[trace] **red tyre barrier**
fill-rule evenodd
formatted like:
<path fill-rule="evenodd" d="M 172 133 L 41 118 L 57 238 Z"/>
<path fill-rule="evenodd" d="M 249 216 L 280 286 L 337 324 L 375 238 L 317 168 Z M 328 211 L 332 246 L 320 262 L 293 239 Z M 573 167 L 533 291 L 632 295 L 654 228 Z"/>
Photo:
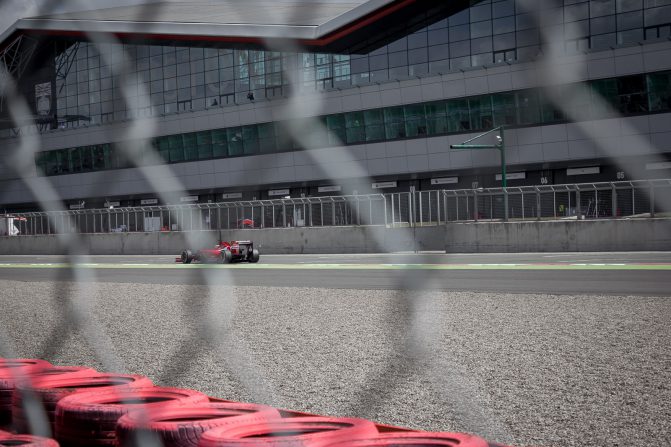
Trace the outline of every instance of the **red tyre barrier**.
<path fill-rule="evenodd" d="M 218 427 L 252 423 L 261 424 L 269 420 L 281 418 L 278 410 L 271 407 L 245 403 L 228 402 L 226 403 L 209 403 L 201 406 L 168 408 L 158 410 L 150 413 L 142 412 L 130 412 L 119 419 L 116 430 L 119 446 L 128 447 L 140 447 L 142 436 L 157 436 L 164 447 L 182 447 L 191 446 L 196 447 L 200 438 L 205 431 Z"/>
<path fill-rule="evenodd" d="M 59 400 L 76 392 L 89 391 L 94 388 L 98 391 L 107 391 L 116 387 L 144 388 L 153 386 L 152 380 L 144 376 L 138 375 L 105 374 L 93 371 L 89 373 L 78 373 L 73 376 L 41 375 L 34 378 L 29 382 L 19 384 L 13 394 L 12 405 L 12 419 L 17 432 L 28 432 L 27 419 L 23 411 L 23 394 L 32 392 L 36 399 L 41 402 L 46 413 L 53 433 L 55 432 L 55 416 L 56 406 Z"/>
<path fill-rule="evenodd" d="M 0 359 L 0 426 L 8 426 L 11 422 L 12 415 L 11 406 L 13 391 L 17 383 L 27 377 L 38 373 L 49 368 L 53 367 L 49 362 L 37 359 Z"/>
<path fill-rule="evenodd" d="M 102 392 L 86 392 L 76 393 L 59 400 L 56 409 L 56 421 L 55 438 L 64 445 L 71 446 L 112 446 L 116 444 L 116 425 L 119 418 L 130 411 L 135 410 L 150 413 L 166 406 L 192 406 L 209 401 L 207 395 L 193 390 L 169 388 L 152 387 L 154 388 L 120 388 Z"/>
<path fill-rule="evenodd" d="M 0 378 L 10 378 L 22 375 L 32 374 L 48 368 L 52 366 L 51 363 L 44 360 L 34 359 L 10 359 L 0 358 Z"/>
<path fill-rule="evenodd" d="M 219 427 L 204 433 L 200 441 L 199 447 L 282 447 L 309 446 L 313 442 L 329 441 L 334 442 L 355 437 L 373 436 L 377 431 L 374 424 L 368 420 L 349 418 L 335 418 L 316 416 L 312 417 L 301 417 L 273 420 L 262 423 Z"/>
<path fill-rule="evenodd" d="M 11 446 L 36 447 L 59 447 L 59 443 L 52 439 L 28 435 L 13 435 L 9 433 L 4 437 L 0 432 L 0 447 Z"/>
<path fill-rule="evenodd" d="M 306 447 L 393 447 L 399 446 L 418 447 L 489 447 L 488 442 L 483 439 L 473 435 L 458 433 L 403 432 L 389 432 L 365 437 L 354 437 L 337 442 L 322 442 L 306 444 Z"/>

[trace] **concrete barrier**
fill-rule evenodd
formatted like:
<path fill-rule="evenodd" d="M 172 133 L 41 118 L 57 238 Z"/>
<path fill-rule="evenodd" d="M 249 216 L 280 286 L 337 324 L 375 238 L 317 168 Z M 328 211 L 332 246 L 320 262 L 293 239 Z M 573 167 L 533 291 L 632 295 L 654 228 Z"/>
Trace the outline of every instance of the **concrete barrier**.
<path fill-rule="evenodd" d="M 178 255 L 185 247 L 195 249 L 214 245 L 219 238 L 226 240 L 253 240 L 264 254 L 336 253 L 370 253 L 421 250 L 435 250 L 453 253 L 535 252 L 596 251 L 671 251 L 671 219 L 623 219 L 619 220 L 571 221 L 453 223 L 439 226 L 410 228 L 360 227 L 331 227 L 204 231 L 188 233 L 174 232 L 88 234 L 78 235 L 70 248 L 62 246 L 56 236 L 32 236 L 0 237 L 0 254 L 42 254 L 47 255 L 64 254 L 73 250 L 98 255 Z"/>

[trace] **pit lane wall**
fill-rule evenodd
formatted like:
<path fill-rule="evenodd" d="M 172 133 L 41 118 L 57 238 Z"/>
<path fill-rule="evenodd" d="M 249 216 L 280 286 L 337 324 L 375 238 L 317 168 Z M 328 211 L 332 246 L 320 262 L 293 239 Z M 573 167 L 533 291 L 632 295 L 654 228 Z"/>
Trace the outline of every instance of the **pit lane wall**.
<path fill-rule="evenodd" d="M 671 251 L 671 219 L 622 220 L 571 221 L 451 223 L 447 225 L 411 228 L 359 227 L 327 227 L 239 230 L 201 231 L 191 233 L 192 243 L 187 243 L 185 232 L 173 232 L 88 234 L 80 235 L 77 246 L 63 247 L 55 236 L 30 236 L 0 237 L 0 254 L 14 255 L 65 254 L 72 251 L 99 255 L 178 255 L 185 247 L 198 248 L 214 246 L 218 238 L 229 240 L 252 240 L 263 254 L 332 253 L 371 253 L 422 250 L 434 250 L 457 253 L 600 251 Z"/>

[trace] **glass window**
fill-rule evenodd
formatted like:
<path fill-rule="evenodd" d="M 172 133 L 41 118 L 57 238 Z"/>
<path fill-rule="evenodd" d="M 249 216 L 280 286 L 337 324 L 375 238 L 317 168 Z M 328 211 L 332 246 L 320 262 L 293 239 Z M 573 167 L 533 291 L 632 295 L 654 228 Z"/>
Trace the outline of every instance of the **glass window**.
<path fill-rule="evenodd" d="M 448 128 L 450 132 L 458 132 L 471 130 L 471 125 L 469 115 L 469 111 L 468 100 L 464 99 L 458 99 L 456 100 L 451 100 L 447 102 L 448 116 Z"/>
<path fill-rule="evenodd" d="M 590 110 L 594 108 L 591 98 L 590 86 L 584 83 L 579 83 L 560 87 L 561 91 L 561 97 L 564 102 L 563 106 L 566 111 L 568 119 L 572 121 L 589 120 L 590 118 Z"/>
<path fill-rule="evenodd" d="M 82 171 L 89 171 L 93 170 L 93 161 L 92 146 L 85 146 L 80 148 L 81 157 Z"/>
<path fill-rule="evenodd" d="M 410 105 L 408 106 L 404 106 L 405 126 L 405 133 L 407 137 L 411 137 L 426 136 L 428 132 L 426 118 L 424 110 L 424 105 Z"/>
<path fill-rule="evenodd" d="M 468 99 L 471 125 L 471 128 L 475 130 L 486 130 L 493 127 L 492 103 L 490 95 L 483 95 L 485 96 L 476 97 Z"/>
<path fill-rule="evenodd" d="M 226 129 L 227 135 L 227 139 L 228 153 L 230 156 L 243 155 L 243 150 L 242 127 L 234 127 Z"/>
<path fill-rule="evenodd" d="M 663 73 L 647 74 L 647 84 L 649 95 L 649 107 L 650 111 L 662 111 L 671 110 L 671 72 L 667 72 Z"/>
<path fill-rule="evenodd" d="M 172 135 L 168 136 L 169 148 L 170 162 L 178 162 L 184 160 L 184 155 L 183 144 L 181 135 Z"/>
<path fill-rule="evenodd" d="M 62 159 L 58 161 L 60 161 L 61 166 L 60 170 L 64 173 L 71 172 L 82 172 L 81 157 L 82 152 L 81 148 L 72 148 L 65 150 L 62 154 Z"/>
<path fill-rule="evenodd" d="M 427 46 L 427 34 L 426 30 L 414 33 L 407 36 L 408 44 L 408 49 L 413 49 Z"/>
<path fill-rule="evenodd" d="M 259 142 L 258 129 L 256 125 L 251 125 L 242 127 L 243 137 L 243 147 L 245 155 L 254 154 L 259 152 Z"/>
<path fill-rule="evenodd" d="M 646 91 L 646 80 L 644 75 L 634 75 L 616 78 L 618 97 L 618 110 L 624 114 L 637 114 L 647 112 L 649 108 L 648 101 L 648 97 Z"/>
<path fill-rule="evenodd" d="M 275 127 L 274 123 L 263 123 L 257 125 L 258 129 L 258 134 L 259 148 L 261 153 L 268 153 L 276 151 Z"/>
<path fill-rule="evenodd" d="M 342 144 L 346 142 L 345 119 L 344 114 L 336 114 L 334 115 L 330 115 L 326 117 L 326 121 L 327 127 L 329 131 L 329 145 L 338 145 Z"/>
<path fill-rule="evenodd" d="M 447 113 L 446 104 L 443 102 L 436 102 L 438 103 L 425 104 L 425 110 L 428 135 L 438 135 L 448 132 L 447 121 Z"/>
<path fill-rule="evenodd" d="M 449 27 L 449 41 L 452 42 L 466 40 L 470 39 L 470 29 L 469 25 L 459 25 L 461 26 Z"/>
<path fill-rule="evenodd" d="M 198 149 L 196 137 L 196 133 L 188 133 L 182 135 L 183 139 L 183 144 L 185 156 L 185 160 L 198 160 Z"/>
<path fill-rule="evenodd" d="M 488 3 L 476 6 L 472 6 L 470 9 L 470 18 L 471 22 L 476 22 L 491 19 L 491 7 L 492 9 L 491 3 Z"/>
<path fill-rule="evenodd" d="M 170 157 L 169 138 L 166 136 L 162 137 L 158 137 L 157 140 L 158 148 L 160 157 L 167 163 L 170 162 Z"/>
<path fill-rule="evenodd" d="M 492 15 L 494 18 L 501 17 L 509 16 L 515 14 L 515 0 L 504 0 L 502 1 L 497 1 L 492 4 Z"/>
<path fill-rule="evenodd" d="M 484 21 L 482 22 L 472 23 L 470 26 L 470 30 L 471 38 L 476 38 L 481 37 L 488 36 L 492 34 L 492 21 Z"/>
<path fill-rule="evenodd" d="M 615 0 L 590 0 L 590 17 L 596 17 L 613 14 L 615 13 Z"/>
<path fill-rule="evenodd" d="M 609 16 L 604 16 L 596 18 L 590 20 L 590 28 L 591 34 L 601 34 L 615 32 L 616 30 L 616 19 L 614 14 Z"/>
<path fill-rule="evenodd" d="M 636 28 L 643 28 L 643 15 L 642 11 L 631 12 L 617 15 L 617 26 L 618 30 L 626 30 Z"/>
<path fill-rule="evenodd" d="M 377 141 L 385 139 L 384 121 L 383 114 L 379 108 L 374 110 L 370 110 L 364 111 L 365 133 L 366 137 L 366 141 Z"/>
<path fill-rule="evenodd" d="M 362 112 L 350 112 L 345 114 L 346 130 L 346 139 L 348 144 L 358 143 L 365 141 L 365 135 L 364 118 Z"/>
<path fill-rule="evenodd" d="M 618 44 L 626 44 L 637 43 L 643 41 L 643 29 L 634 29 L 626 31 L 618 32 L 617 37 Z"/>
<path fill-rule="evenodd" d="M 617 0 L 616 5 L 618 13 L 631 11 L 638 10 L 642 9 L 643 5 L 643 0 Z"/>
<path fill-rule="evenodd" d="M 538 95 L 538 91 L 534 89 L 529 89 L 516 92 L 516 98 L 518 114 L 518 118 L 517 122 L 520 124 L 535 124 L 540 123 L 540 111 Z"/>
<path fill-rule="evenodd" d="M 403 52 L 390 53 L 388 59 L 389 63 L 389 67 L 395 67 L 406 66 L 408 63 L 408 52 L 402 51 Z"/>
<path fill-rule="evenodd" d="M 517 120 L 517 110 L 515 98 L 515 93 L 496 93 L 498 94 L 491 95 L 494 121 L 493 126 L 511 125 L 516 124 Z"/>
<path fill-rule="evenodd" d="M 212 156 L 216 158 L 219 157 L 225 157 L 227 154 L 227 135 L 226 130 L 222 129 L 216 129 L 211 131 L 212 147 Z"/>
<path fill-rule="evenodd" d="M 385 135 L 387 139 L 394 139 L 406 137 L 404 117 L 403 107 L 390 107 L 384 109 Z"/>

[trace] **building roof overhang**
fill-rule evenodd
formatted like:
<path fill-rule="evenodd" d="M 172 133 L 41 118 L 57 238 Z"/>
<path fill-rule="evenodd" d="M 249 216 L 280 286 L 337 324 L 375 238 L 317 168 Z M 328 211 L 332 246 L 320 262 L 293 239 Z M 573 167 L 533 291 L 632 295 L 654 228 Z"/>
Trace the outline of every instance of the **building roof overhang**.
<path fill-rule="evenodd" d="M 285 49 L 301 48 L 315 51 L 352 53 L 369 51 L 412 31 L 468 7 L 469 0 L 344 0 L 164 0 L 150 3 L 22 18 L 0 36 L 2 45 L 16 34 L 86 39 L 93 33 L 112 35 L 123 42 L 134 42 L 207 46 L 255 46 Z"/>

